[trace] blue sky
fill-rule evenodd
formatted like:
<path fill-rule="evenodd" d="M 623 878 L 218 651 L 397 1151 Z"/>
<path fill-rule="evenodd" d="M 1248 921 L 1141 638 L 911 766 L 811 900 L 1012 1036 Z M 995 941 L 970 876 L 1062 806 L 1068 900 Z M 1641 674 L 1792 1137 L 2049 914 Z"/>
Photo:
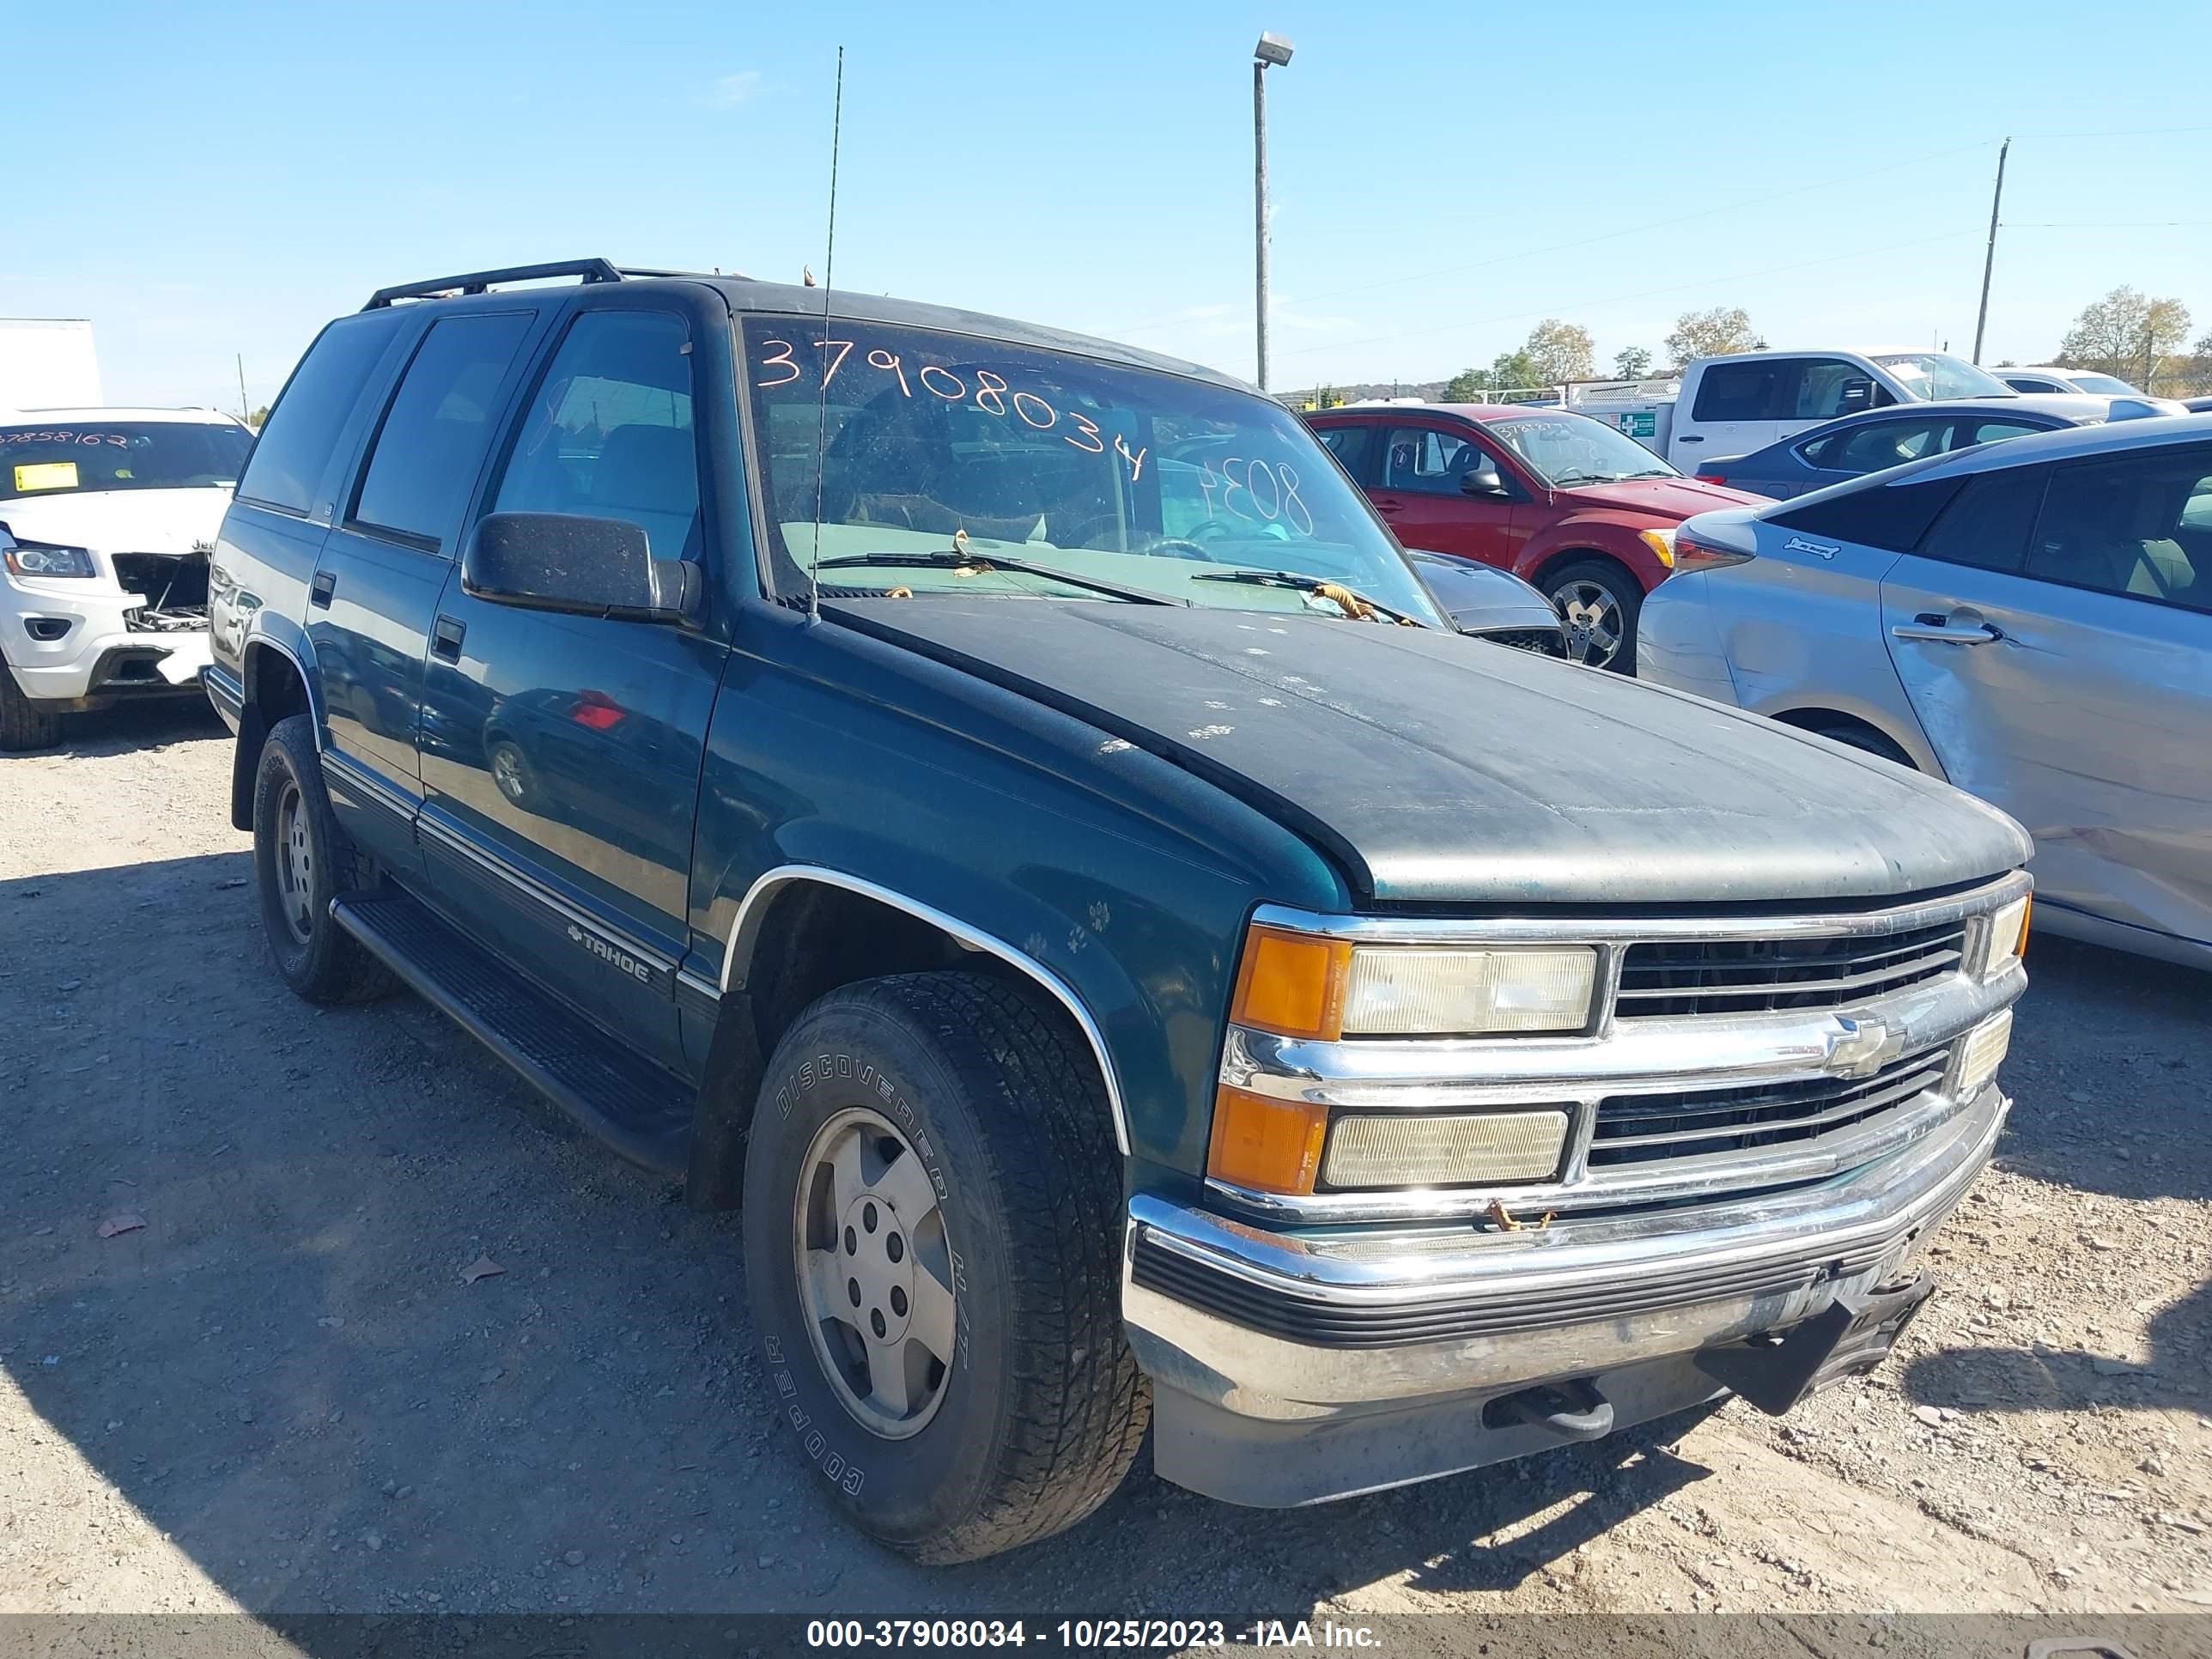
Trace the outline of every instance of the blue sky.
<path fill-rule="evenodd" d="M 836 282 L 1090 331 L 1252 373 L 1249 46 L 1263 27 L 1296 41 L 1294 64 L 1270 74 L 1276 385 L 1442 375 L 1509 349 L 1546 315 L 1589 326 L 1601 353 L 1657 343 L 1682 309 L 1741 303 L 1774 344 L 1971 344 L 1997 140 L 2014 135 L 1985 359 L 2042 357 L 2080 307 L 2119 283 L 2180 298 L 2212 332 L 2212 111 L 2203 96 L 2212 10 L 2203 0 L 1822 5 L 1711 3 L 1443 4 L 1107 3 L 1046 6 L 681 3 L 109 4 L 17 10 L 9 24 L 12 185 L 0 258 L 0 314 L 93 318 L 110 400 L 237 404 L 236 352 L 253 403 L 270 398 L 313 330 L 387 281 L 580 254 L 788 278 L 823 263 L 834 49 L 848 47 Z"/>

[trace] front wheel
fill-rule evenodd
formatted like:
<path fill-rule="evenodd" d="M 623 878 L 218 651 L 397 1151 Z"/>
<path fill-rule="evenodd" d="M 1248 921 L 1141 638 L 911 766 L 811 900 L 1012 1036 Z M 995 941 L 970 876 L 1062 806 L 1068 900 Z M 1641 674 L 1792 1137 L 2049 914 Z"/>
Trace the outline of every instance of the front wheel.
<path fill-rule="evenodd" d="M 1025 989 L 981 975 L 948 972 L 888 977 L 832 991 L 804 1011 L 777 1047 L 759 1095 L 746 1165 L 743 1230 L 749 1298 L 775 1406 L 834 1502 L 866 1534 L 927 1564 L 977 1559 L 1065 1530 L 1106 1501 L 1133 1464 L 1150 1418 L 1150 1398 L 1120 1323 L 1121 1165 L 1092 1054 L 1056 1009 Z"/>
<path fill-rule="evenodd" d="M 24 694 L 4 663 L 0 663 L 0 751 L 21 751 L 53 746 L 61 740 L 62 725 L 60 717 Z"/>
<path fill-rule="evenodd" d="M 1577 560 L 1557 568 L 1546 581 L 1547 594 L 1566 625 L 1569 656 L 1587 665 L 1629 675 L 1635 670 L 1635 630 L 1643 594 L 1633 576 L 1623 567 L 1607 559 Z"/>

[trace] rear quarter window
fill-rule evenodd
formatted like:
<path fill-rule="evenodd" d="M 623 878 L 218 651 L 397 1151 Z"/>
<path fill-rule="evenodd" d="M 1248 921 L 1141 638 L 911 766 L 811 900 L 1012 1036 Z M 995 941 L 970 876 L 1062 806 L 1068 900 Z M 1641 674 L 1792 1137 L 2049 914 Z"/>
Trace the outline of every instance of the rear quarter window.
<path fill-rule="evenodd" d="M 1766 522 L 1833 540 L 1850 542 L 1899 553 L 1911 550 L 1961 486 L 1960 478 L 1947 477 L 1936 480 L 1868 484 L 1790 507 L 1785 511 L 1767 515 Z"/>
<path fill-rule="evenodd" d="M 311 512 L 315 491 L 331 458 L 332 448 L 400 323 L 400 313 L 386 310 L 357 314 L 332 322 L 316 338 L 281 393 L 252 451 L 235 492 L 240 498 L 299 514 Z"/>
<path fill-rule="evenodd" d="M 1713 364 L 1701 373 L 1692 411 L 1693 420 L 1718 422 L 1786 419 L 1794 414 L 1794 404 L 1785 403 L 1785 395 L 1794 389 L 1799 360 L 1781 359 Z"/>

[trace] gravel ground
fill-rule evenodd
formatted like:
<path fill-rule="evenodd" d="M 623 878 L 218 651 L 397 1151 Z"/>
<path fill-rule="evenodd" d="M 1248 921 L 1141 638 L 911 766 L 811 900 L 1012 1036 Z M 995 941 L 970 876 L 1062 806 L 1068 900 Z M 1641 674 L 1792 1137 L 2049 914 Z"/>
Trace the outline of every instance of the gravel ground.
<path fill-rule="evenodd" d="M 946 1572 L 921 1571 L 860 1540 L 830 1516 L 767 1411 L 745 1333 L 735 1218 L 691 1214 L 673 1189 L 614 1160 L 416 1000 L 322 1012 L 285 994 L 264 957 L 245 838 L 227 823 L 228 738 L 209 715 L 181 705 L 86 720 L 63 751 L 0 760 L 0 1121 L 13 1143 L 0 1166 L 0 1612 L 1045 1612 L 1324 1618 L 1447 1611 L 1464 1630 L 1511 1612 L 2197 1612 L 2212 1607 L 2212 1164 L 2203 1132 L 2212 1066 L 2212 978 L 2043 939 L 2006 1078 L 2019 1103 L 1996 1162 L 1934 1249 L 1945 1287 L 1887 1371 L 1773 1421 L 1746 1407 L 1449 1481 L 1289 1515 L 1230 1510 L 1138 1474 L 1103 1512 L 1070 1534 L 999 1560 Z"/>

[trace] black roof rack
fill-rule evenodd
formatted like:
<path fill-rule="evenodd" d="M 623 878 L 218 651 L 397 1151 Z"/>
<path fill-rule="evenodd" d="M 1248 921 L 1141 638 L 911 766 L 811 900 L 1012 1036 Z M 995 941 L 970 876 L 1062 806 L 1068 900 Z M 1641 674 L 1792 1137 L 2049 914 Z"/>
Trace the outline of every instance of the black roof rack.
<path fill-rule="evenodd" d="M 495 285 L 576 276 L 586 284 L 621 281 L 627 277 L 707 276 L 713 273 L 617 266 L 602 258 L 506 268 L 449 276 L 381 289 L 374 293 L 363 309 L 384 308 L 398 299 L 440 297 L 454 294 L 481 295 Z"/>

